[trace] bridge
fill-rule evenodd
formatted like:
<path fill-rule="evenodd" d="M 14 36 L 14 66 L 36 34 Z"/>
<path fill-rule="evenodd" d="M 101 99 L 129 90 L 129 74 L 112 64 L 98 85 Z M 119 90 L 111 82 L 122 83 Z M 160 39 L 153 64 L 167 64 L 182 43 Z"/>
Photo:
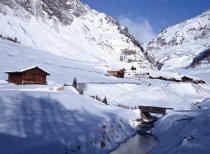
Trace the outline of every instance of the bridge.
<path fill-rule="evenodd" d="M 148 106 L 138 106 L 138 108 L 140 111 L 141 116 L 143 121 L 146 122 L 150 122 L 154 121 L 150 113 L 162 114 L 164 116 L 166 114 L 166 110 L 173 110 L 173 108 L 160 107 Z"/>

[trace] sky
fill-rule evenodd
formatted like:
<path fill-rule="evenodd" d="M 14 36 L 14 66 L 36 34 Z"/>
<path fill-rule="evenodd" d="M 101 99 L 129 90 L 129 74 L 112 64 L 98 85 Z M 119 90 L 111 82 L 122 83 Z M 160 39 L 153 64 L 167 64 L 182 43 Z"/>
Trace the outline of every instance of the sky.
<path fill-rule="evenodd" d="M 100 12 L 106 13 L 108 15 L 113 17 L 119 21 L 121 25 L 128 27 L 130 33 L 134 35 L 136 39 L 137 39 L 142 43 L 147 43 L 155 37 L 155 36 L 166 28 L 196 16 L 209 9 L 210 9 L 210 0 L 80 0 L 84 3 L 88 4 L 92 8 Z"/>

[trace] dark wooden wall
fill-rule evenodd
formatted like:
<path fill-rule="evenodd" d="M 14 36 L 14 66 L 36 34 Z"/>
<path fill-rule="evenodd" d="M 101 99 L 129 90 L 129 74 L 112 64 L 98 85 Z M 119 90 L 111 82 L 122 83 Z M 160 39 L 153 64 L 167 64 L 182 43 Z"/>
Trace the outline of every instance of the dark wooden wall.
<path fill-rule="evenodd" d="M 120 78 L 124 78 L 124 75 L 125 73 L 121 71 L 118 71 L 118 77 Z"/>
<path fill-rule="evenodd" d="M 124 78 L 124 75 L 125 73 L 121 71 L 110 71 L 109 73 L 108 71 L 108 76 L 114 76 L 118 78 Z"/>
<path fill-rule="evenodd" d="M 9 74 L 8 78 L 8 82 L 18 84 L 22 84 L 22 74 L 18 73 L 11 73 L 13 74 Z"/>
<path fill-rule="evenodd" d="M 43 71 L 37 68 L 35 68 L 33 69 L 19 73 L 9 73 L 9 76 L 8 81 L 16 84 L 46 84 L 46 78 L 47 74 Z"/>

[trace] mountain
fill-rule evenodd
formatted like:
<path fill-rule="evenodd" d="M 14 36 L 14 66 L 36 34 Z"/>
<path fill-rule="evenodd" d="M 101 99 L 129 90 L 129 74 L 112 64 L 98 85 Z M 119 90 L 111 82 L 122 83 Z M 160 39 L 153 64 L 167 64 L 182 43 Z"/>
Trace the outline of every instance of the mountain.
<path fill-rule="evenodd" d="M 191 66 L 195 67 L 195 64 L 204 63 L 210 63 L 209 57 L 210 41 L 210 10 L 207 11 L 198 16 L 171 27 L 168 28 L 162 32 L 154 39 L 148 44 L 147 49 L 148 52 L 154 54 L 155 59 L 160 64 L 158 65 L 159 69 L 167 69 L 182 68 L 191 67 Z"/>
<path fill-rule="evenodd" d="M 124 62 L 138 61 L 141 67 L 149 67 L 153 61 L 153 58 L 143 49 L 138 41 L 129 33 L 127 28 L 119 25 L 118 21 L 109 16 L 105 15 L 104 13 L 100 13 L 92 9 L 78 0 L 0 0 L 0 35 L 5 38 L 11 38 L 15 39 L 22 44 L 41 50 L 50 52 L 57 55 L 73 59 L 93 62 L 112 63 L 123 61 Z"/>

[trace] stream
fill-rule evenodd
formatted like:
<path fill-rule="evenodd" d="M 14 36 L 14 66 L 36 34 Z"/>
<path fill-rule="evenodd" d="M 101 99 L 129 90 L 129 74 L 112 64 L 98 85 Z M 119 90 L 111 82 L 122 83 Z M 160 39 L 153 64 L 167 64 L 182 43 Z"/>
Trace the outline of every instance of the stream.
<path fill-rule="evenodd" d="M 156 138 L 154 136 L 150 135 L 146 135 L 136 134 L 136 135 L 132 137 L 126 142 L 120 145 L 117 149 L 110 153 L 111 154 L 145 154 L 147 153 L 158 144 L 158 142 Z"/>

